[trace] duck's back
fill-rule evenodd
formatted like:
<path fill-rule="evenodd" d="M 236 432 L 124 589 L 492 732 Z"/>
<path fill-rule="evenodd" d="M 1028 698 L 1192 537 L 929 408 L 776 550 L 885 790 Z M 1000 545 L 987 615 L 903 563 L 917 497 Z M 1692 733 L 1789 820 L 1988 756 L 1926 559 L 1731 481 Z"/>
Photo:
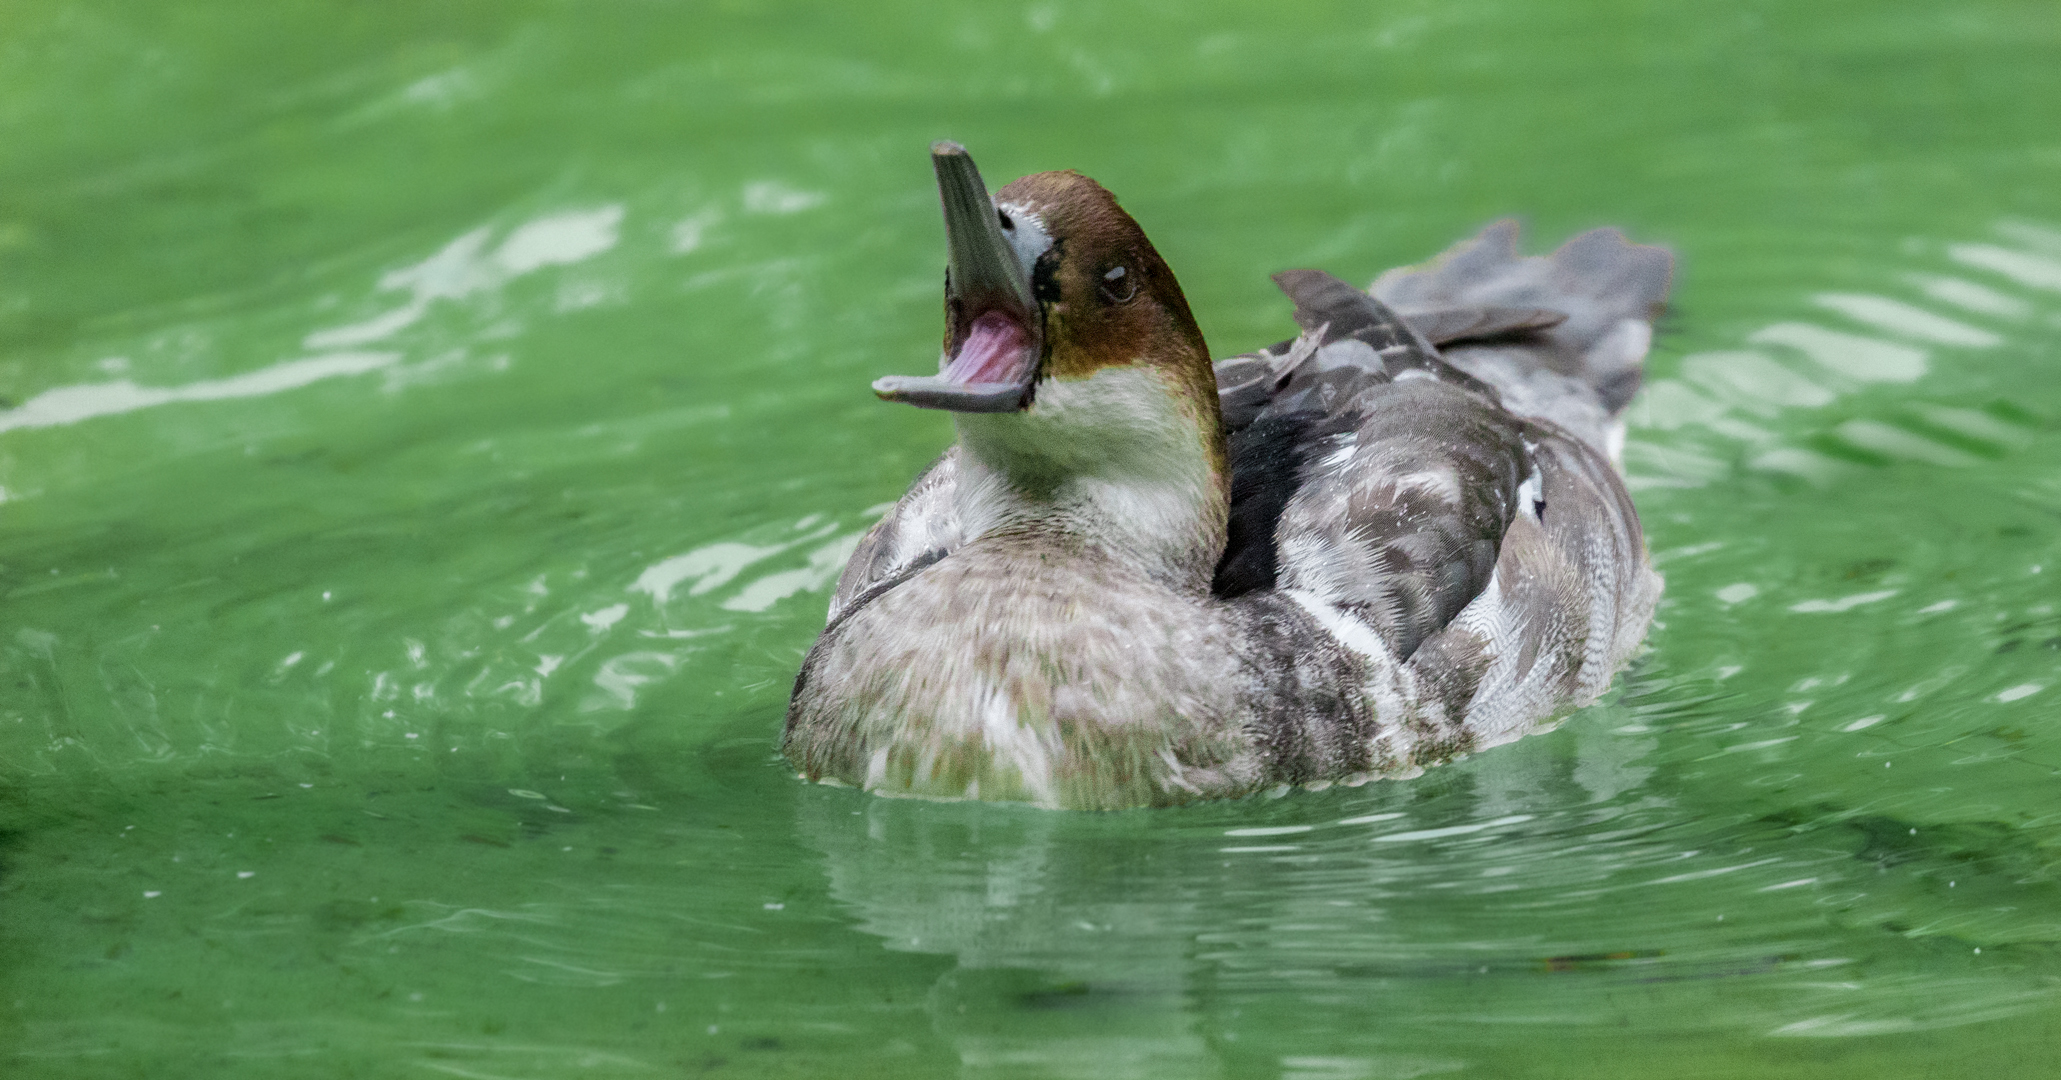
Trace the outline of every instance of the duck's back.
<path fill-rule="evenodd" d="M 1636 388 L 1653 318 L 1665 294 L 1672 259 L 1661 249 L 1628 244 L 1611 229 L 1583 234 L 1550 257 L 1520 258 L 1506 222 L 1459 246 L 1428 267 L 1383 274 L 1370 295 L 1317 271 L 1291 271 L 1276 279 L 1296 302 L 1301 339 L 1218 364 L 1233 455 L 1233 525 L 1216 590 L 1233 604 L 1256 604 L 1269 595 L 1290 598 L 1377 672 L 1390 670 L 1406 705 L 1389 749 L 1404 769 L 1511 739 L 1599 694 L 1641 640 L 1659 590 L 1627 492 L 1613 464 L 1619 412 Z"/>

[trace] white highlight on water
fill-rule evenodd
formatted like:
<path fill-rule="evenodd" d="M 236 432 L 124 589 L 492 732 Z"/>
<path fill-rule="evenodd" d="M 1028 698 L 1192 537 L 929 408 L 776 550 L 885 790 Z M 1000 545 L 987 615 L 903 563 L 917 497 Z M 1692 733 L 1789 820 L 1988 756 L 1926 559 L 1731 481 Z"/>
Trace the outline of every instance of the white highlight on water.
<path fill-rule="evenodd" d="M 1911 275 L 1906 278 L 1929 298 L 1954 305 L 1977 313 L 2008 318 L 2022 318 L 2030 312 L 2030 305 L 2023 301 L 1961 278 L 1929 275 Z"/>
<path fill-rule="evenodd" d="M 579 615 L 580 620 L 597 634 L 604 632 L 627 616 L 630 607 L 626 604 L 618 603 L 591 613 Z"/>
<path fill-rule="evenodd" d="M 1871 420 L 1854 419 L 1844 422 L 1835 429 L 1842 440 L 1854 446 L 1896 458 L 1949 467 L 1965 467 L 1979 463 L 1980 459 L 1974 455 L 1903 429 Z"/>
<path fill-rule="evenodd" d="M 173 387 L 142 387 L 129 380 L 55 388 L 36 395 L 13 410 L 0 411 L 0 432 L 14 429 L 64 425 L 99 416 L 112 415 L 175 402 L 195 402 L 261 396 L 301 387 L 320 380 L 369 372 L 392 365 L 400 359 L 399 354 L 354 352 L 312 357 L 289 361 L 240 375 Z"/>
<path fill-rule="evenodd" d="M 1373 843 L 1390 843 L 1437 839 L 1477 833 L 1496 828 L 1527 822 L 1534 819 L 1534 815 L 1512 815 L 1480 823 L 1442 828 L 1394 833 L 1373 837 Z"/>
<path fill-rule="evenodd" d="M 748 213 L 783 215 L 795 213 L 815 207 L 828 200 L 824 192 L 806 191 L 792 188 L 778 181 L 765 181 L 747 184 L 743 191 L 743 206 Z"/>
<path fill-rule="evenodd" d="M 1741 582 L 1726 586 L 1715 591 L 1716 598 L 1726 605 L 1732 605 L 1752 599 L 1758 595 L 1760 590 L 1754 584 Z"/>
<path fill-rule="evenodd" d="M 1748 340 L 1754 343 L 1785 345 L 1796 349 L 1831 372 L 1861 382 L 1911 382 L 1922 376 L 1927 369 L 1927 353 L 1922 349 L 1834 331 L 1809 323 L 1785 322 L 1771 325 L 1753 333 Z"/>
<path fill-rule="evenodd" d="M 309 349 L 360 345 L 387 338 L 422 319 L 436 301 L 461 299 L 547 266 L 578 263 L 608 250 L 618 242 L 618 231 L 625 212 L 621 203 L 592 209 L 562 212 L 540 217 L 515 228 L 491 254 L 486 249 L 493 231 L 486 227 L 461 235 L 424 261 L 383 274 L 377 286 L 380 291 L 407 291 L 411 296 L 402 306 L 356 323 L 314 331 L 304 341 Z"/>
<path fill-rule="evenodd" d="M 2001 339 L 1998 335 L 1889 298 L 1868 294 L 1822 293 L 1812 297 L 1815 303 L 1861 321 L 1903 336 L 1944 345 L 1978 347 L 1999 345 Z"/>
<path fill-rule="evenodd" d="M 1848 611 L 1856 607 L 1876 602 L 1897 595 L 1898 590 L 1892 589 L 1853 595 L 1833 600 L 1819 599 L 1810 600 L 1789 606 L 1789 611 L 1801 613 L 1835 613 Z"/>
<path fill-rule="evenodd" d="M 1959 244 L 1948 247 L 1948 255 L 1958 262 L 1994 272 L 2029 287 L 2061 291 L 2061 260 L 1988 244 Z"/>

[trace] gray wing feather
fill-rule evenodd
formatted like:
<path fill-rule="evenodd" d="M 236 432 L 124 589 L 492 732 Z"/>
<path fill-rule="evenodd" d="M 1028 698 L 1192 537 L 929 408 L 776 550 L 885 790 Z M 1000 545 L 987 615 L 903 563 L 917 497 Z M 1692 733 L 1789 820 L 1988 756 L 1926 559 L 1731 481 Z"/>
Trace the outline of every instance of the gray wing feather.
<path fill-rule="evenodd" d="M 1640 524 L 1626 489 L 1610 464 L 1594 449 L 1561 431 L 1539 424 L 1526 431 L 1541 469 L 1543 513 L 1520 513 L 1507 530 L 1498 559 L 1495 588 L 1425 642 L 1409 661 L 1427 701 L 1435 704 L 1422 737 L 1452 749 L 1480 749 L 1518 737 L 1543 716 L 1595 700 L 1637 646 L 1657 602 L 1661 581 L 1647 564 Z"/>
<path fill-rule="evenodd" d="M 1478 395 L 1448 383 L 1422 378 L 1369 386 L 1352 405 L 1356 424 L 1321 451 L 1285 508 L 1276 531 L 1279 587 L 1308 591 L 1372 627 L 1401 659 L 1410 657 L 1425 638 L 1446 625 L 1488 584 L 1529 463 L 1517 421 Z"/>
<path fill-rule="evenodd" d="M 1499 407 L 1489 387 L 1444 362 L 1424 336 L 1371 296 L 1319 271 L 1297 270 L 1275 276 L 1296 305 L 1296 320 L 1311 342 L 1292 366 L 1278 372 L 1256 417 L 1318 414 L 1324 419 L 1305 428 L 1299 485 L 1274 528 L 1278 587 L 1307 591 L 1364 622 L 1403 659 L 1457 614 L 1486 586 L 1530 463 L 1518 420 Z"/>
<path fill-rule="evenodd" d="M 1624 319 L 1655 319 L 1664 302 L 1672 273 L 1673 258 L 1665 248 L 1630 243 L 1617 228 L 1596 228 L 1570 239 L 1549 256 L 1521 256 L 1516 248 L 1521 226 L 1509 219 L 1491 225 L 1422 266 L 1393 269 L 1378 276 L 1369 291 L 1409 319 L 1415 312 L 1480 306 L 1543 309 L 1566 315 L 1547 335 L 1552 344 L 1575 355 L 1555 358 L 1556 365 L 1572 363 Z"/>
<path fill-rule="evenodd" d="M 1225 426 L 1234 434 L 1264 416 L 1338 412 L 1363 388 L 1414 371 L 1490 394 L 1490 387 L 1443 360 L 1431 341 L 1412 324 L 1372 296 L 1322 271 L 1301 269 L 1274 274 L 1275 283 L 1295 302 L 1295 319 L 1305 333 L 1297 339 L 1216 363 L 1216 371 Z M 1445 327 L 1552 323 L 1559 315 L 1549 312 L 1474 309 L 1443 311 Z"/>
<path fill-rule="evenodd" d="M 1413 310 L 1404 317 L 1406 322 L 1434 345 L 1442 347 L 1463 342 L 1489 340 L 1555 327 L 1566 321 L 1567 314 L 1549 309 L 1479 305 Z"/>
<path fill-rule="evenodd" d="M 1387 271 L 1369 289 L 1408 320 L 1452 320 L 1451 311 L 1470 309 L 1534 309 L 1564 314 L 1563 321 L 1502 338 L 1475 332 L 1454 339 L 1444 358 L 1495 387 L 1507 407 L 1520 415 L 1553 422 L 1609 454 L 1616 439 L 1613 421 L 1639 387 L 1654 320 L 1662 309 L 1672 276 L 1673 256 L 1664 248 L 1630 243 L 1616 228 L 1595 229 L 1572 238 L 1549 256 L 1518 255 L 1518 223 L 1505 220 L 1460 243 L 1424 266 Z"/>

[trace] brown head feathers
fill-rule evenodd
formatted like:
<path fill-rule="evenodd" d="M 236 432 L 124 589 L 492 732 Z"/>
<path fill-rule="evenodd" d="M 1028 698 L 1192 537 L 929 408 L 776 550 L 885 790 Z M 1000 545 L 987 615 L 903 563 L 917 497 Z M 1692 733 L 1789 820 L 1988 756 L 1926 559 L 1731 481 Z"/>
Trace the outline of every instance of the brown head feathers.
<path fill-rule="evenodd" d="M 1039 173 L 1012 182 L 997 192 L 994 199 L 1005 215 L 1013 208 L 1037 216 L 1053 243 L 1034 268 L 1032 290 L 1045 314 L 1048 377 L 1066 380 L 1087 378 L 1106 367 L 1143 363 L 1161 368 L 1174 384 L 1200 402 L 1214 404 L 1216 393 L 1208 349 L 1173 273 L 1140 228 L 1109 191 L 1085 175 L 1070 170 Z"/>

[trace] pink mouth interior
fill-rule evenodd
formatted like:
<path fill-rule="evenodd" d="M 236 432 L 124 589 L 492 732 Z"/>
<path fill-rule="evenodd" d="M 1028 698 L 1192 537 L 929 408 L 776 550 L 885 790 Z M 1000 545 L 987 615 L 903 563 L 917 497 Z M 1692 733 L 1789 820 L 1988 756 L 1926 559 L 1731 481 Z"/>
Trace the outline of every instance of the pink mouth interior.
<path fill-rule="evenodd" d="M 943 380 L 955 384 L 1015 382 L 1021 378 L 1023 357 L 1027 344 L 1027 334 L 1017 321 L 1000 311 L 989 311 L 975 320 L 959 350 L 942 373 Z"/>

